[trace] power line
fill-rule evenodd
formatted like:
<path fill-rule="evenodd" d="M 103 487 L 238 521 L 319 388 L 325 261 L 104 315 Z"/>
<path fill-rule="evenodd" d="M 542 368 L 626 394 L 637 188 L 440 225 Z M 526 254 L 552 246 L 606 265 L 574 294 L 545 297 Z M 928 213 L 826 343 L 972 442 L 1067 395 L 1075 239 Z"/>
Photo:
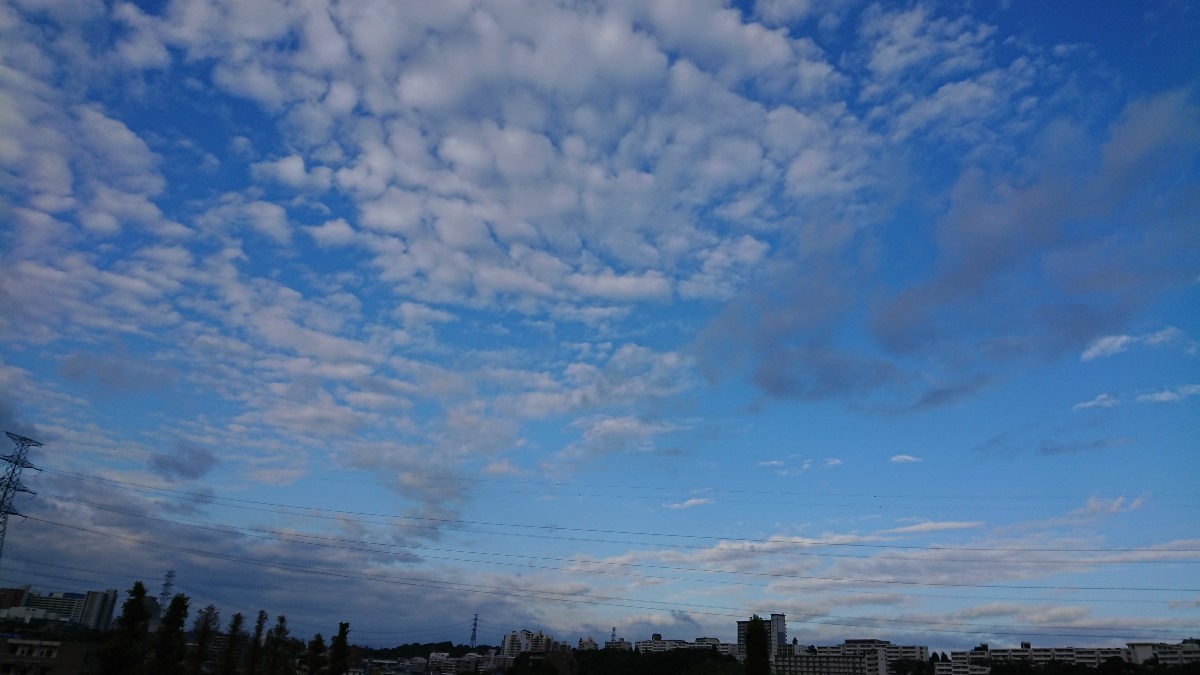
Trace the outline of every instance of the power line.
<path fill-rule="evenodd" d="M 568 527 L 548 524 L 509 523 L 341 510 L 218 496 L 172 489 L 52 469 L 54 473 L 81 480 L 123 486 L 134 490 L 177 495 L 201 501 L 206 504 L 219 502 L 223 505 L 244 508 L 240 504 L 289 510 L 298 516 L 329 519 L 345 519 L 380 518 L 435 524 L 409 526 L 433 529 L 456 529 L 450 526 L 503 527 L 524 530 L 542 530 L 676 539 L 728 541 L 732 543 L 767 544 L 789 544 L 806 546 L 960 552 L 1069 553 L 1200 553 L 1200 549 L 1154 548 L 1131 549 L 1111 548 L 1056 548 L 924 546 L 912 545 L 825 541 L 806 538 L 744 538 L 732 540 L 716 535 L 646 532 L 613 529 Z M 465 530 L 478 533 L 565 540 L 642 545 L 646 542 L 635 542 L 535 534 L 505 533 Z M 796 552 L 796 554 L 835 557 L 859 557 L 811 552 Z M 659 543 L 655 545 L 688 548 L 708 548 L 681 544 L 667 544 Z M 964 562 L 985 562 L 974 558 Z"/>
<path fill-rule="evenodd" d="M 718 494 L 737 494 L 905 500 L 924 499 L 977 502 L 984 500 L 1027 502 L 1032 499 L 1051 501 L 1076 501 L 1082 499 L 1114 499 L 1127 497 L 1127 495 L 1069 494 L 1037 495 L 993 495 L 911 494 L 816 492 L 708 487 L 696 488 L 532 480 L 513 480 L 428 472 L 422 476 L 419 471 L 406 470 L 406 475 L 413 475 L 425 481 L 415 483 L 426 486 L 437 486 L 446 482 L 456 482 L 556 488 L 571 490 L 582 488 L 657 491 L 666 493 L 662 495 L 615 495 L 601 494 L 580 496 L 626 497 L 648 499 L 665 499 L 675 495 Z M 322 475 L 339 474 L 377 476 L 378 472 L 342 469 L 322 469 Z M 1167 494 L 1153 494 L 1156 499 L 1200 498 L 1200 494 Z M 87 453 L 104 455 L 125 460 L 132 459 L 126 454 L 90 449 Z M 324 478 L 328 481 L 390 485 L 377 478 L 366 481 L 352 481 Z M 761 502 L 755 501 L 747 502 L 738 501 L 733 503 L 781 503 L 777 501 Z M 858 506 L 862 505 L 816 504 L 822 506 Z M 1189 508 L 1200 508 L 1200 504 L 1185 505 Z"/>
<path fill-rule="evenodd" d="M 745 582 L 624 573 L 610 570 L 573 570 L 561 567 L 511 562 L 500 562 L 429 555 L 425 551 L 433 552 L 570 563 L 575 565 L 629 567 L 696 573 L 761 577 L 777 580 L 816 580 L 840 583 L 873 583 L 869 580 L 686 567 L 565 558 L 535 555 L 486 552 L 368 541 L 312 534 L 286 532 L 246 526 L 221 526 L 166 519 L 92 503 L 43 493 L 49 499 L 85 505 L 96 509 L 171 525 L 193 528 L 223 534 L 235 533 L 287 543 L 295 543 L 344 550 L 374 553 L 388 553 L 387 549 L 403 549 L 421 552 L 423 559 L 553 570 L 570 573 L 627 576 L 636 578 L 697 583 L 711 583 L 766 587 L 770 584 L 753 584 Z M 896 591 L 878 592 L 842 589 L 837 592 L 872 595 L 906 595 L 916 597 L 943 598 L 948 596 L 906 593 Z M 1160 604 L 1156 600 L 1118 599 L 1072 599 L 1073 602 L 1133 603 Z M 993 600 L 998 598 L 956 595 L 953 598 Z M 1188 589 L 1163 589 L 1171 592 L 1184 591 Z M 1127 590 L 1113 587 L 1104 590 L 1112 591 Z M 1039 598 L 1026 599 L 1021 601 L 1043 601 Z M 344 544 L 355 544 L 361 546 L 378 548 L 362 548 Z M 1129 589 L 1141 592 L 1150 589 Z M 902 584 L 908 582 L 886 582 Z"/>
<path fill-rule="evenodd" d="M 74 525 L 29 516 L 30 520 L 94 535 L 118 539 L 132 543 L 201 556 L 304 574 L 417 587 L 519 598 L 659 611 L 684 608 L 694 614 L 728 617 L 739 617 L 751 613 L 749 609 L 684 603 L 673 603 L 608 596 L 585 595 L 498 587 L 486 585 L 378 575 L 308 567 L 286 562 L 265 560 L 219 553 L 94 530 Z M 1166 631 L 1155 628 L 1134 629 L 1123 635 L 1091 633 L 1047 633 L 1010 630 L 1021 626 L 973 624 L 896 619 L 864 619 L 856 617 L 834 617 L 845 621 L 818 620 L 816 615 L 801 615 L 815 617 L 797 623 L 865 628 L 877 628 L 890 623 L 910 623 L 919 625 L 927 632 L 962 634 L 977 634 L 981 629 L 996 635 L 1020 635 L 1044 637 L 1055 637 L 1128 639 L 1131 633 L 1157 631 L 1158 639 L 1183 639 L 1174 636 L 1165 638 Z M 1038 629 L 1078 631 L 1109 630 L 1109 626 L 1039 626 Z M 971 631 L 931 628 L 926 627 L 942 625 L 971 626 Z M 1152 639 L 1138 636 L 1137 639 Z"/>

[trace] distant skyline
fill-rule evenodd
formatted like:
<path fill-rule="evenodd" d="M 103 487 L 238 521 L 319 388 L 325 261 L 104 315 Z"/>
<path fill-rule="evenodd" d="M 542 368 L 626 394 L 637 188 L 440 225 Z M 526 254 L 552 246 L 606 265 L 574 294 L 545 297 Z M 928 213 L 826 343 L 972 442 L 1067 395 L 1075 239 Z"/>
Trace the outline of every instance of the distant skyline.
<path fill-rule="evenodd" d="M 481 643 L 522 627 L 578 637 L 732 638 L 736 619 L 781 611 L 802 644 L 871 637 L 947 651 L 979 644 L 1099 645 L 1200 636 L 1200 44 L 1200 9 L 1187 2 L 870 2 L 831 0 L 407 3 L 388 0 L 0 0 L 0 428 L 40 440 L 16 506 L 0 561 L 0 584 L 58 590 L 157 585 L 169 568 L 195 607 L 286 616 L 299 637 L 348 621 L 359 645 L 466 639 L 478 613 Z"/>

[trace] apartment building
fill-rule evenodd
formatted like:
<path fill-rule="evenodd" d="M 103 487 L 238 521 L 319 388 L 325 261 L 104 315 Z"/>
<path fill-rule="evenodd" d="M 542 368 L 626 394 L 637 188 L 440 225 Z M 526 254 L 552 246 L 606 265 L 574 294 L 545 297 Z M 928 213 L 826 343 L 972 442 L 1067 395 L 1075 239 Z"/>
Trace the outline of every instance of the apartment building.
<path fill-rule="evenodd" d="M 841 645 L 817 646 L 808 649 L 810 653 L 823 656 L 835 656 L 863 654 L 873 655 L 866 661 L 868 668 L 873 668 L 879 663 L 884 664 L 877 672 L 869 670 L 869 675 L 891 675 L 890 664 L 895 661 L 929 661 L 929 650 L 927 646 L 897 645 L 886 640 L 872 639 L 847 639 Z"/>
<path fill-rule="evenodd" d="M 0 606 L 0 617 L 28 622 L 35 621 L 51 621 L 81 625 L 96 630 L 106 630 L 110 628 L 117 601 L 117 592 L 114 588 L 106 591 L 89 591 L 85 593 L 65 592 L 54 592 L 44 595 L 24 588 L 0 589 Z"/>
<path fill-rule="evenodd" d="M 774 675 L 884 675 L 887 671 L 887 662 L 883 650 L 868 650 L 845 652 L 831 652 L 819 653 L 801 649 L 793 650 L 790 645 L 788 649 L 776 656 L 772 663 Z"/>
<path fill-rule="evenodd" d="M 935 663 L 935 675 L 990 675 L 992 662 L 1022 660 L 1039 664 L 1054 661 L 1096 668 L 1111 658 L 1118 658 L 1127 662 L 1139 665 L 1155 660 L 1162 665 L 1200 664 L 1200 640 L 1191 639 L 1178 644 L 1152 643 L 1128 643 L 1126 647 L 1033 647 L 1029 642 L 1022 642 L 1019 648 L 992 649 L 986 644 L 982 644 L 968 651 L 955 651 L 950 654 L 951 661 Z"/>
<path fill-rule="evenodd" d="M 779 613 L 772 613 L 769 619 L 764 619 L 767 625 L 768 638 L 770 653 L 770 660 L 773 664 L 776 657 L 788 647 L 786 621 L 786 615 Z M 737 650 L 735 656 L 741 661 L 745 661 L 745 638 L 751 620 L 737 621 Z"/>
<path fill-rule="evenodd" d="M 515 657 L 522 653 L 537 653 L 564 650 L 568 650 L 569 646 L 544 633 L 540 630 L 535 633 L 528 630 L 514 631 L 502 638 L 500 649 L 500 655 Z"/>

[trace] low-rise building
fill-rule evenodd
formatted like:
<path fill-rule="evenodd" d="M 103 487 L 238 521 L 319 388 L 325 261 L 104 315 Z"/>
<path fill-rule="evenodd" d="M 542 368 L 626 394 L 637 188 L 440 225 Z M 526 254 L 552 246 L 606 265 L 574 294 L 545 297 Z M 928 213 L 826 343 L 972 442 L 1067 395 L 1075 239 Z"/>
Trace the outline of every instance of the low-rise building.
<path fill-rule="evenodd" d="M 773 661 L 773 672 L 777 675 L 882 675 L 886 673 L 887 665 L 885 654 L 880 650 L 866 650 L 841 653 L 831 652 L 819 653 L 802 649 L 794 650 L 790 644 L 787 649 L 778 654 Z"/>
<path fill-rule="evenodd" d="M 1020 647 L 993 649 L 984 643 L 968 651 L 955 651 L 950 654 L 950 663 L 942 662 L 936 663 L 934 675 L 990 675 L 992 663 L 998 661 L 1028 661 L 1039 664 L 1049 663 L 1053 661 L 1092 667 L 1097 667 L 1114 657 L 1136 665 L 1154 662 L 1164 665 L 1200 664 L 1200 641 L 1192 639 L 1175 644 L 1140 642 L 1128 643 L 1126 647 L 1033 647 L 1029 642 L 1022 642 Z"/>
<path fill-rule="evenodd" d="M 604 649 L 612 649 L 624 651 L 632 651 L 634 647 L 633 643 L 626 641 L 624 637 L 616 638 L 605 641 L 604 645 Z"/>
<path fill-rule="evenodd" d="M 37 673 L 41 675 L 75 675 L 83 671 L 89 649 L 93 646 L 82 643 L 21 639 L 0 637 L 0 673 Z"/>

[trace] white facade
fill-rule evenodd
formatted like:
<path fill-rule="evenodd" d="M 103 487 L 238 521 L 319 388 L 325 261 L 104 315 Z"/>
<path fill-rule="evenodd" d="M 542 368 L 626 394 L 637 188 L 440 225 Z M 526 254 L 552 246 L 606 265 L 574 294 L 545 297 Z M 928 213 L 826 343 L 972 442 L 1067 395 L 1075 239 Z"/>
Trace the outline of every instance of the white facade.
<path fill-rule="evenodd" d="M 869 639 L 849 639 L 838 645 L 815 647 L 815 653 L 819 655 L 849 655 L 862 653 L 878 655 L 884 665 L 880 671 L 880 675 L 890 673 L 889 664 L 894 661 L 903 660 L 918 661 L 929 661 L 929 649 L 925 646 L 896 645 L 887 640 Z"/>
<path fill-rule="evenodd" d="M 1042 663 L 1053 661 L 1095 667 L 1112 658 L 1119 658 L 1127 662 L 1139 665 L 1155 659 L 1162 665 L 1200 664 L 1200 640 L 1186 640 L 1178 644 L 1150 643 L 1128 643 L 1126 647 L 1061 647 L 1035 648 L 1029 643 L 1022 643 L 1019 648 L 991 649 L 986 645 L 981 645 L 972 650 L 952 652 L 950 664 L 939 662 L 935 667 L 935 675 L 990 675 L 990 662 L 1020 660 Z"/>
<path fill-rule="evenodd" d="M 1127 643 L 1130 654 L 1129 660 L 1133 663 L 1139 665 L 1152 660 L 1157 660 L 1159 664 L 1169 666 L 1189 664 L 1200 664 L 1200 640 L 1190 639 L 1177 644 L 1155 643 Z"/>
<path fill-rule="evenodd" d="M 553 651 L 570 648 L 566 645 L 562 644 L 551 636 L 545 634 L 540 630 L 535 633 L 528 630 L 514 631 L 503 637 L 500 646 L 500 655 L 515 657 L 522 653 L 530 652 L 532 653 Z"/>

